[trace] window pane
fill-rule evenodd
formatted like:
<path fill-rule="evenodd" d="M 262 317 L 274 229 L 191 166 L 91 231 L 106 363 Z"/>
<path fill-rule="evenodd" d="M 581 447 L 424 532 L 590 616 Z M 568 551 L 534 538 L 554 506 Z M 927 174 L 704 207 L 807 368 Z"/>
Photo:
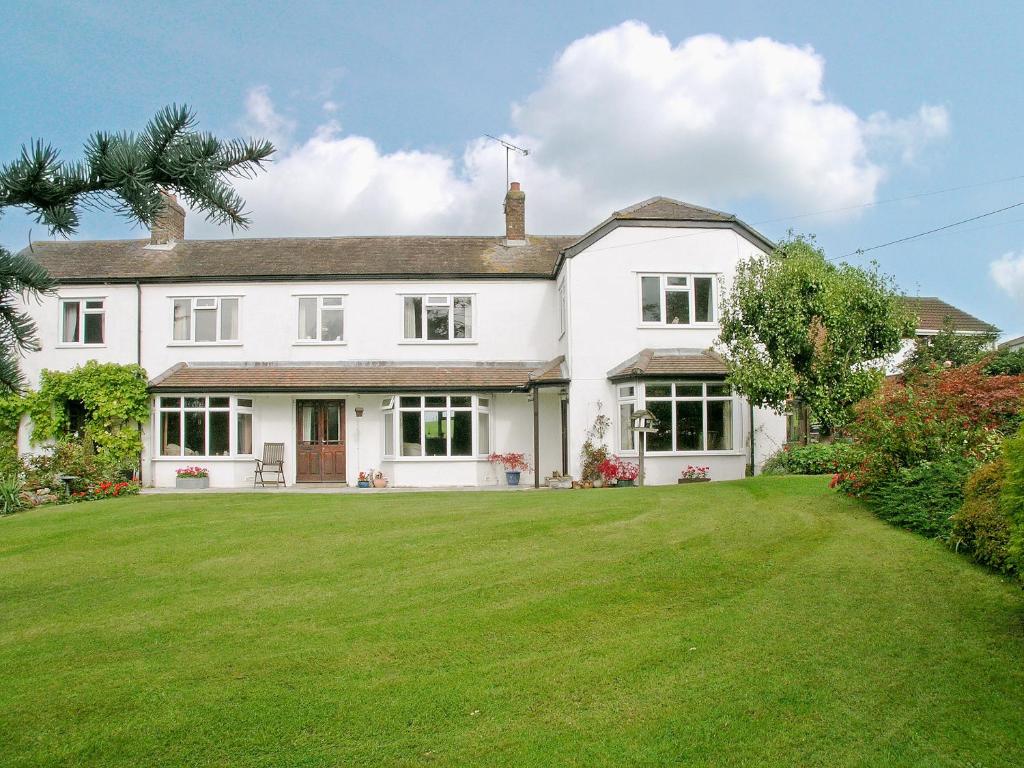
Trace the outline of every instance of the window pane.
<path fill-rule="evenodd" d="M 247 408 L 251 408 L 253 404 L 252 399 L 246 398 L 238 398 L 237 403 L 238 407 Z"/>
<path fill-rule="evenodd" d="M 324 307 L 334 307 L 341 308 L 343 305 L 343 297 L 339 296 L 327 296 L 322 298 L 322 303 Z"/>
<path fill-rule="evenodd" d="M 317 299 L 314 297 L 305 297 L 299 299 L 298 331 L 300 340 L 315 340 L 317 337 Z"/>
<path fill-rule="evenodd" d="M 104 304 L 103 300 L 87 300 L 85 304 L 86 309 L 103 309 Z"/>
<path fill-rule="evenodd" d="M 186 411 L 185 416 L 184 455 L 194 455 L 201 456 L 206 455 L 206 436 L 205 432 L 206 422 L 206 412 Z"/>
<path fill-rule="evenodd" d="M 634 437 L 635 433 L 631 430 L 633 425 L 631 415 L 634 409 L 634 403 L 621 403 L 619 406 L 619 414 L 620 436 L 619 442 L 620 450 L 632 450 L 634 447 Z"/>
<path fill-rule="evenodd" d="M 394 456 L 394 415 L 393 411 L 384 412 L 384 454 L 390 456 Z"/>
<path fill-rule="evenodd" d="M 423 338 L 422 320 L 422 297 L 405 297 L 404 302 L 404 336 L 408 339 L 419 339 Z"/>
<path fill-rule="evenodd" d="M 211 397 L 209 400 L 209 406 L 212 408 L 228 408 L 231 400 L 227 397 Z"/>
<path fill-rule="evenodd" d="M 421 441 L 421 413 L 418 411 L 405 411 L 401 413 L 401 452 L 403 456 L 418 456 L 422 455 Z"/>
<path fill-rule="evenodd" d="M 675 386 L 675 393 L 677 397 L 703 397 L 702 385 L 698 383 L 677 383 Z"/>
<path fill-rule="evenodd" d="M 326 438 L 329 443 L 336 444 L 341 443 L 341 425 L 342 411 L 339 403 L 332 402 L 327 404 L 326 411 Z"/>
<path fill-rule="evenodd" d="M 479 407 L 484 408 L 489 408 L 489 398 L 481 397 L 477 399 Z"/>
<path fill-rule="evenodd" d="M 181 439 L 180 435 L 181 425 L 181 414 L 177 411 L 167 411 L 161 413 L 160 417 L 161 431 L 161 455 L 173 456 L 177 456 L 181 455 Z"/>
<path fill-rule="evenodd" d="M 671 385 L 667 384 L 646 384 L 646 397 L 650 398 L 653 397 L 667 397 L 671 396 Z"/>
<path fill-rule="evenodd" d="M 454 411 L 452 417 L 451 456 L 472 456 L 472 411 Z"/>
<path fill-rule="evenodd" d="M 477 415 L 478 417 L 478 450 L 479 454 L 490 454 L 489 431 L 489 412 L 485 411 L 479 411 Z"/>
<path fill-rule="evenodd" d="M 702 450 L 703 440 L 703 410 L 701 401 L 677 401 L 676 406 L 676 449 L 682 451 Z"/>
<path fill-rule="evenodd" d="M 227 299 L 222 299 L 220 303 L 220 340 L 238 340 L 239 336 L 239 301 L 236 297 Z"/>
<path fill-rule="evenodd" d="M 712 278 L 706 277 L 694 278 L 695 314 L 695 322 L 711 322 L 714 320 L 713 311 L 713 295 L 712 286 L 713 282 Z"/>
<path fill-rule="evenodd" d="M 170 407 L 176 408 L 181 406 L 181 398 L 177 397 L 161 397 L 160 400 L 161 407 L 165 408 Z"/>
<path fill-rule="evenodd" d="M 472 337 L 472 298 L 467 296 L 456 296 L 454 299 L 454 338 L 463 339 Z"/>
<path fill-rule="evenodd" d="M 646 447 L 648 451 L 672 451 L 672 404 L 668 401 L 659 401 L 647 404 L 648 409 L 654 414 L 656 421 L 655 426 L 659 431 L 655 433 L 646 433 Z"/>
<path fill-rule="evenodd" d="M 205 408 L 207 403 L 205 397 L 185 397 L 185 408 Z"/>
<path fill-rule="evenodd" d="M 85 314 L 83 319 L 84 331 L 84 343 L 89 344 L 103 344 L 103 334 L 104 316 L 102 312 L 90 312 Z"/>
<path fill-rule="evenodd" d="M 426 410 L 423 415 L 426 450 L 426 456 L 444 456 L 448 455 L 447 438 L 447 423 L 445 411 Z"/>
<path fill-rule="evenodd" d="M 309 404 L 303 404 L 300 408 L 300 414 L 301 434 L 300 441 L 306 443 L 319 443 L 321 439 L 320 432 L 320 422 L 318 418 L 316 406 Z"/>
<path fill-rule="evenodd" d="M 467 396 L 451 396 L 450 401 L 451 407 L 471 407 L 471 397 Z"/>
<path fill-rule="evenodd" d="M 427 338 L 431 340 L 449 340 L 449 320 L 450 308 L 446 306 L 436 307 L 427 306 Z"/>
<path fill-rule="evenodd" d="M 237 413 L 237 453 L 241 455 L 247 455 L 252 453 L 252 421 L 253 417 L 251 413 Z"/>
<path fill-rule="evenodd" d="M 212 342 L 217 340 L 217 314 L 215 309 L 196 309 L 194 313 L 195 341 L 200 342 Z"/>
<path fill-rule="evenodd" d="M 707 386 L 707 392 L 708 396 L 727 396 L 731 395 L 731 388 L 726 384 L 713 384 L 709 383 Z"/>
<path fill-rule="evenodd" d="M 667 286 L 687 286 L 688 282 L 688 278 L 684 276 L 667 276 Z"/>
<path fill-rule="evenodd" d="M 79 340 L 79 302 L 63 302 L 63 327 L 62 342 L 67 343 L 77 343 Z"/>
<path fill-rule="evenodd" d="M 667 324 L 687 324 L 690 322 L 689 309 L 689 291 L 667 291 L 665 298 L 666 302 Z"/>
<path fill-rule="evenodd" d="M 631 398 L 634 396 L 635 390 L 634 386 L 620 386 L 618 389 L 618 394 L 620 398 Z"/>
<path fill-rule="evenodd" d="M 230 454 L 230 448 L 229 419 L 230 415 L 228 411 L 215 411 L 210 414 L 210 440 L 209 455 L 214 456 L 225 456 Z"/>
<path fill-rule="evenodd" d="M 644 322 L 661 322 L 661 281 L 659 277 L 653 276 L 641 277 L 642 287 L 642 318 Z"/>
<path fill-rule="evenodd" d="M 175 299 L 173 306 L 173 339 L 177 341 L 190 340 L 189 327 L 189 320 L 191 308 L 191 300 L 187 299 Z"/>
<path fill-rule="evenodd" d="M 322 314 L 321 334 L 320 338 L 322 341 L 335 342 L 340 342 L 343 337 L 343 311 L 338 309 L 323 309 Z"/>
<path fill-rule="evenodd" d="M 707 450 L 732 450 L 732 403 L 729 399 L 721 401 L 711 401 L 707 402 L 708 426 L 708 445 Z"/>
<path fill-rule="evenodd" d="M 417 396 L 402 396 L 400 399 L 400 406 L 404 408 L 405 407 L 421 407 L 421 398 Z"/>
<path fill-rule="evenodd" d="M 429 396 L 425 398 L 425 405 L 428 407 L 438 407 L 443 408 L 447 406 L 447 399 L 443 396 Z"/>

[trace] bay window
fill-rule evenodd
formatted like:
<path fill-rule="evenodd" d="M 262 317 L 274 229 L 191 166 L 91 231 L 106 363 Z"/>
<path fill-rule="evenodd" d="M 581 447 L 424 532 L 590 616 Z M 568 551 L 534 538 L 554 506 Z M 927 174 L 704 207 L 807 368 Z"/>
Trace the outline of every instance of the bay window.
<path fill-rule="evenodd" d="M 387 398 L 382 402 L 384 430 L 384 455 L 390 457 L 398 456 L 405 457 L 467 457 L 489 453 L 490 398 L 467 395 L 402 395 L 397 397 Z"/>
<path fill-rule="evenodd" d="M 646 448 L 649 453 L 668 452 L 700 452 L 729 451 L 733 449 L 733 397 L 728 385 L 717 382 L 650 382 L 645 385 L 645 407 L 655 416 L 657 432 L 647 434 Z"/>
<path fill-rule="evenodd" d="M 249 398 L 222 396 L 160 396 L 157 411 L 158 420 L 159 454 L 163 456 L 214 457 L 221 456 L 248 456 L 252 454 L 253 401 Z"/>
<path fill-rule="evenodd" d="M 182 297 L 173 299 L 172 339 L 176 342 L 211 343 L 239 341 L 239 331 L 239 319 L 240 299 L 236 297 Z"/>
<path fill-rule="evenodd" d="M 716 322 L 715 298 L 715 277 L 702 275 L 668 274 L 651 275 L 640 275 L 641 323 L 649 325 L 676 325 L 709 324 Z"/>
<path fill-rule="evenodd" d="M 105 335 L 105 312 L 104 299 L 98 298 L 84 299 L 64 299 L 60 301 L 60 338 L 63 345 L 103 345 Z"/>
<path fill-rule="evenodd" d="M 298 298 L 298 341 L 303 342 L 339 343 L 343 341 L 344 329 L 344 296 L 303 296 Z"/>
<path fill-rule="evenodd" d="M 424 295 L 422 296 L 404 296 L 404 310 L 403 317 L 404 339 L 409 340 L 443 341 L 468 340 L 473 338 L 473 295 Z"/>
<path fill-rule="evenodd" d="M 635 451 L 635 438 L 636 434 L 633 430 L 632 414 L 636 409 L 637 400 L 636 395 L 637 386 L 633 385 L 621 385 L 617 387 L 618 403 L 619 433 L 618 441 L 620 451 Z"/>

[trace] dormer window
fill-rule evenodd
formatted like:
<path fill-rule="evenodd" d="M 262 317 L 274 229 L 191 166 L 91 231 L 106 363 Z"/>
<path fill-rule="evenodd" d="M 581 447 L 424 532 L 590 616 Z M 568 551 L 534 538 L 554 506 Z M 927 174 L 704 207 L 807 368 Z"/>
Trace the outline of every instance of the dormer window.
<path fill-rule="evenodd" d="M 103 298 L 83 298 L 81 299 L 65 299 L 60 301 L 61 343 L 65 345 L 103 345 L 105 336 L 105 303 Z"/>
<path fill-rule="evenodd" d="M 707 275 L 679 274 L 642 274 L 640 278 L 640 301 L 641 323 L 647 325 L 673 326 L 678 325 L 709 325 L 716 322 L 715 293 L 715 277 Z"/>

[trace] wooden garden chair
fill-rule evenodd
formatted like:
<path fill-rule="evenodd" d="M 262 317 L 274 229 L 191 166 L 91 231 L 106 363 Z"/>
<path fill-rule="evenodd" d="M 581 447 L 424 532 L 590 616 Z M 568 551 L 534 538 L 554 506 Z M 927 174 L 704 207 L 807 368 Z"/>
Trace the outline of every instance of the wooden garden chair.
<path fill-rule="evenodd" d="M 263 473 L 276 473 L 274 480 L 275 485 L 286 485 L 284 474 L 284 443 L 264 443 L 263 459 L 255 458 L 256 468 L 254 474 L 254 489 L 259 482 L 263 487 L 267 487 Z"/>

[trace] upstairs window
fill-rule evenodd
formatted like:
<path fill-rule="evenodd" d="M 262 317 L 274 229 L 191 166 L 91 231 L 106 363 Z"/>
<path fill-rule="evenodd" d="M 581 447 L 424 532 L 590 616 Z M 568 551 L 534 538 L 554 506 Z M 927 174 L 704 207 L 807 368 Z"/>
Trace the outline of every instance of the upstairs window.
<path fill-rule="evenodd" d="M 657 275 L 640 275 L 641 323 L 651 325 L 677 325 L 710 324 L 716 322 L 715 305 L 715 278 L 711 276 L 672 274 Z"/>
<path fill-rule="evenodd" d="M 409 340 L 442 341 L 468 340 L 473 338 L 473 295 L 424 295 L 424 296 L 404 296 L 404 339 Z"/>
<path fill-rule="evenodd" d="M 343 341 L 344 329 L 344 296 L 304 296 L 298 298 L 298 338 L 300 342 L 339 343 Z"/>
<path fill-rule="evenodd" d="M 61 323 L 60 336 L 62 344 L 75 345 L 103 345 L 105 337 L 105 311 L 103 299 L 66 299 L 60 301 L 60 315 Z"/>
<path fill-rule="evenodd" d="M 185 297 L 173 299 L 173 341 L 178 342 L 208 343 L 231 342 L 239 340 L 239 317 L 240 299 L 236 297 Z"/>

